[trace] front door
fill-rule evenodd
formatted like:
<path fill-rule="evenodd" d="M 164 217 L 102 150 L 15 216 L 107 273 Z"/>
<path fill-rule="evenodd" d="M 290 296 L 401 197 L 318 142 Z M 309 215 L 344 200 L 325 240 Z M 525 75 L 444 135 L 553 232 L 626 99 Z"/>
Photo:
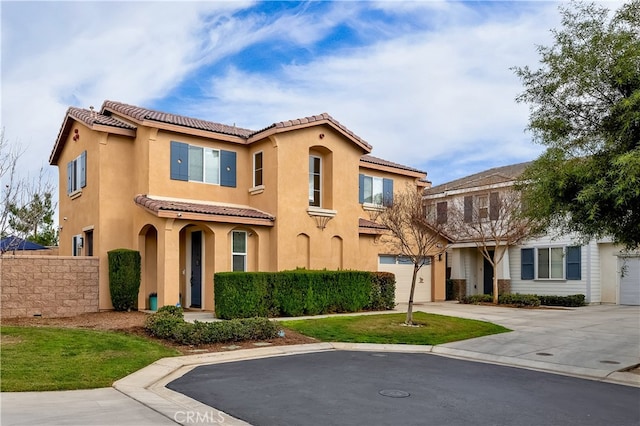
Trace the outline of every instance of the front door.
<path fill-rule="evenodd" d="M 483 268 L 484 294 L 493 294 L 493 276 L 494 272 L 493 267 L 489 261 L 483 256 L 484 264 Z M 490 250 L 489 254 L 493 259 L 494 252 Z"/>
<path fill-rule="evenodd" d="M 190 277 L 191 302 L 190 307 L 201 308 L 202 288 L 202 231 L 195 231 L 191 233 L 191 279 Z"/>

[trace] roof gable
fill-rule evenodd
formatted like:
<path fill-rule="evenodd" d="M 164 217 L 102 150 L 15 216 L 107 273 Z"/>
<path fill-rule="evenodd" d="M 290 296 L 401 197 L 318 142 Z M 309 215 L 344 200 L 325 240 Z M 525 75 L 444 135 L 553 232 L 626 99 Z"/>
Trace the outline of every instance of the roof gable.
<path fill-rule="evenodd" d="M 425 195 L 432 195 L 446 192 L 468 190 L 475 188 L 501 184 L 515 181 L 532 162 L 525 162 L 516 164 L 493 168 L 432 187 L 425 191 Z"/>
<path fill-rule="evenodd" d="M 368 153 L 372 151 L 372 146 L 354 133 L 345 126 L 326 113 L 323 113 L 319 115 L 315 115 L 297 119 L 278 122 L 274 123 L 267 127 L 251 134 L 248 141 L 250 142 L 267 137 L 272 134 L 277 133 L 295 130 L 297 129 L 320 125 L 328 125 L 362 148 L 364 152 Z"/>
<path fill-rule="evenodd" d="M 135 136 L 136 126 L 130 124 L 112 117 L 90 110 L 73 107 L 69 107 L 66 113 L 55 143 L 49 159 L 50 164 L 55 165 L 57 162 L 64 145 L 71 131 L 74 122 L 79 123 L 93 130 L 100 130 L 130 136 Z"/>

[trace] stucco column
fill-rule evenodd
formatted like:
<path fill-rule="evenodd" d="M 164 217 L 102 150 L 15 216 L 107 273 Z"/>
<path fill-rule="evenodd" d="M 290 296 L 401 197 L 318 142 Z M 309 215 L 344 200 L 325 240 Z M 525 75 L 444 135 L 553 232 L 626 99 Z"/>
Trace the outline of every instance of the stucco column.
<path fill-rule="evenodd" d="M 432 273 L 431 281 L 432 283 L 432 301 L 444 301 L 446 298 L 446 263 L 444 253 L 438 261 L 438 255 L 433 256 L 432 259 L 431 269 Z"/>
<path fill-rule="evenodd" d="M 509 264 L 510 266 L 509 257 L 509 249 L 507 248 L 505 250 L 504 256 L 501 261 L 498 270 L 500 271 L 498 277 L 499 279 L 510 280 L 510 269 Z"/>
<path fill-rule="evenodd" d="M 173 226 L 173 220 L 166 220 L 164 229 L 158 231 L 157 270 L 158 307 L 169 305 L 176 305 L 179 301 L 180 266 L 179 261 L 180 256 L 179 229 Z"/>

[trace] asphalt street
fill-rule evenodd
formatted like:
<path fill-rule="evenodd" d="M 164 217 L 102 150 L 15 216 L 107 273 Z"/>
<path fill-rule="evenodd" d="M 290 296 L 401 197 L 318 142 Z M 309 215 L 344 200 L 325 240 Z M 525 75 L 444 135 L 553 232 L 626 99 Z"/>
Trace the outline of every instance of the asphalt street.
<path fill-rule="evenodd" d="M 640 388 L 626 386 L 509 367 L 449 358 L 430 354 L 348 351 L 326 351 L 322 352 L 249 360 L 238 362 L 199 366 L 166 386 L 171 389 L 254 425 L 514 425 L 640 425 Z"/>

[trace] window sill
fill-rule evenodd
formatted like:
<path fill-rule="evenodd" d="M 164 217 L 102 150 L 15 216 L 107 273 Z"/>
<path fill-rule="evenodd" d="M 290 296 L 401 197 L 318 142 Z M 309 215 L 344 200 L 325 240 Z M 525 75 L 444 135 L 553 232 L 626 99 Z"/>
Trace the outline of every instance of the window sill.
<path fill-rule="evenodd" d="M 376 211 L 380 212 L 385 210 L 385 206 L 376 204 L 368 203 L 363 203 L 362 205 L 364 210 L 367 211 Z"/>
<path fill-rule="evenodd" d="M 264 184 L 250 188 L 248 191 L 250 195 L 256 195 L 264 192 L 265 188 Z"/>
<path fill-rule="evenodd" d="M 68 194 L 68 195 L 72 200 L 78 198 L 82 195 L 82 189 L 81 189 L 74 191 Z"/>
<path fill-rule="evenodd" d="M 333 218 L 337 215 L 337 211 L 336 210 L 324 209 L 323 208 L 315 207 L 310 206 L 309 208 L 308 206 L 307 213 L 311 216 L 320 216 Z"/>

